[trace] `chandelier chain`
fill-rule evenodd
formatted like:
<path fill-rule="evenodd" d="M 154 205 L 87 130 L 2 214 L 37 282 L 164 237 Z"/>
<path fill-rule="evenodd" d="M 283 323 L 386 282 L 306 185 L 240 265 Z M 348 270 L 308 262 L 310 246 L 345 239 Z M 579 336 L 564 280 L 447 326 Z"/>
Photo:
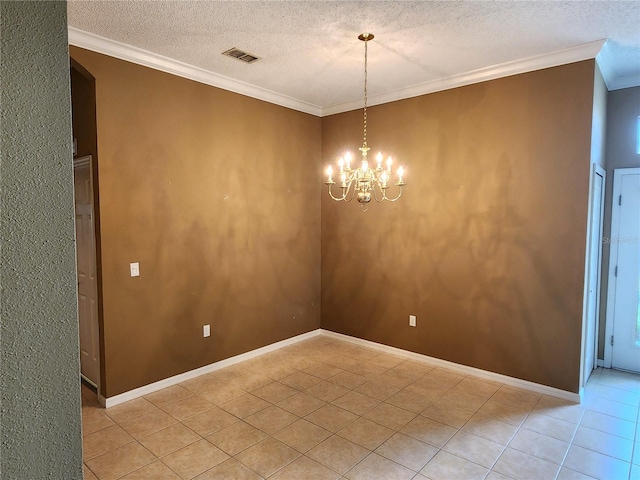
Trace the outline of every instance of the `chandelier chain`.
<path fill-rule="evenodd" d="M 364 138 L 363 143 L 366 148 L 367 142 L 367 46 L 368 42 L 365 38 L 364 44 L 365 42 L 365 51 L 364 74 L 364 109 L 363 116 Z"/>

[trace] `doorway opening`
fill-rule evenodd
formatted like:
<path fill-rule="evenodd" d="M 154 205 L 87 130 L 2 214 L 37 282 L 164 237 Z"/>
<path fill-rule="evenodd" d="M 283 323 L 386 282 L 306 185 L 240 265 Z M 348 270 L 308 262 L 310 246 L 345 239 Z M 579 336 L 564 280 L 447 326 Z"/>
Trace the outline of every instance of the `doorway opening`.
<path fill-rule="evenodd" d="M 78 284 L 79 324 L 81 355 L 81 374 L 83 381 L 95 386 L 98 399 L 104 398 L 103 386 L 101 381 L 104 377 L 104 343 L 102 295 L 98 171 L 96 103 L 95 78 L 80 64 L 71 57 L 70 65 L 74 154 L 73 162 L 76 217 L 76 250 L 78 269 Z"/>

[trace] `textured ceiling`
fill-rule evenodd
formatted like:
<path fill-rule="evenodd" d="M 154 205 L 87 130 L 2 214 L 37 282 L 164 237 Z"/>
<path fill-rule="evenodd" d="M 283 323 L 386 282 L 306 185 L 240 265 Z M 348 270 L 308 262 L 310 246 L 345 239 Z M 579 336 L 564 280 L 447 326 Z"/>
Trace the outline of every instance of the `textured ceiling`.
<path fill-rule="evenodd" d="M 376 38 L 369 45 L 369 94 L 375 96 L 513 61 L 546 54 L 607 38 L 608 82 L 612 77 L 624 86 L 640 84 L 640 1 L 323 1 L 122 1 L 68 0 L 68 21 L 72 27 L 135 47 L 322 108 L 361 100 L 364 46 L 356 37 L 363 32 L 373 32 Z M 220 54 L 233 46 L 260 57 L 258 62 L 247 64 Z"/>

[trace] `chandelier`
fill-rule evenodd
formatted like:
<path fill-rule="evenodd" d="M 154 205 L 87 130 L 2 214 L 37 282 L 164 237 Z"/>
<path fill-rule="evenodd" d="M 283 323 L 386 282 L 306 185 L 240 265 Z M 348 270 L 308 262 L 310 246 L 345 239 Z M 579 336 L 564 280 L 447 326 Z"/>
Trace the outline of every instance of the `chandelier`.
<path fill-rule="evenodd" d="M 407 183 L 403 180 L 404 169 L 401 165 L 396 172 L 397 181 L 393 182 L 392 177 L 392 167 L 393 161 L 391 157 L 387 158 L 383 165 L 384 158 L 381 152 L 377 153 L 375 166 L 370 166 L 367 157 L 370 149 L 367 144 L 367 43 L 375 37 L 370 33 L 363 33 L 357 38 L 365 43 L 364 82 L 363 139 L 363 144 L 361 148 L 362 161 L 359 167 L 353 169 L 351 164 L 353 159 L 351 152 L 347 152 L 338 161 L 339 170 L 336 172 L 338 177 L 340 192 L 336 197 L 331 189 L 337 182 L 333 180 L 334 169 L 330 166 L 326 170 L 328 180 L 324 182 L 328 187 L 329 194 L 332 200 L 350 202 L 355 197 L 361 205 L 362 209 L 366 210 L 372 198 L 378 202 L 387 201 L 395 202 L 402 196 L 402 188 Z M 393 197 L 387 196 L 388 189 L 393 185 L 398 186 L 397 195 Z"/>

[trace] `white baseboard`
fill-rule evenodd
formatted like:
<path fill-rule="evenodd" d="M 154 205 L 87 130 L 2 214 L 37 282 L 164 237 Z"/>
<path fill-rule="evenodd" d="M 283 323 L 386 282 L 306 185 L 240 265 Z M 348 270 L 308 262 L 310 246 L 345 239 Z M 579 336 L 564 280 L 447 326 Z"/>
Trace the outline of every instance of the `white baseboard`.
<path fill-rule="evenodd" d="M 600 367 L 604 367 L 604 360 L 600 359 L 597 359 L 597 366 Z"/>
<path fill-rule="evenodd" d="M 262 347 L 248 352 L 225 359 L 190 371 L 167 378 L 111 397 L 105 398 L 100 396 L 98 401 L 107 408 L 129 401 L 182 382 L 256 357 L 293 344 L 319 335 L 322 331 L 318 329 Z"/>
<path fill-rule="evenodd" d="M 544 394 L 568 400 L 577 403 L 581 403 L 581 395 L 576 393 L 496 373 L 468 366 L 463 365 L 389 346 L 366 340 L 326 330 L 321 330 L 322 335 L 328 336 L 408 359 L 434 366 L 448 369 L 462 374 L 475 376 L 481 378 L 532 391 L 537 393 Z"/>
<path fill-rule="evenodd" d="M 470 375 L 543 394 L 565 399 L 573 402 L 580 403 L 584 392 L 575 393 L 540 384 L 472 367 L 458 364 L 452 362 L 354 337 L 322 329 L 312 331 L 287 339 L 226 359 L 131 390 L 115 396 L 106 398 L 100 395 L 98 399 L 101 404 L 107 408 L 129 401 L 182 382 L 262 355 L 313 337 L 320 335 L 326 336 L 366 347 L 422 363 L 451 370 L 466 375 Z M 599 366 L 602 361 L 598 360 Z"/>

